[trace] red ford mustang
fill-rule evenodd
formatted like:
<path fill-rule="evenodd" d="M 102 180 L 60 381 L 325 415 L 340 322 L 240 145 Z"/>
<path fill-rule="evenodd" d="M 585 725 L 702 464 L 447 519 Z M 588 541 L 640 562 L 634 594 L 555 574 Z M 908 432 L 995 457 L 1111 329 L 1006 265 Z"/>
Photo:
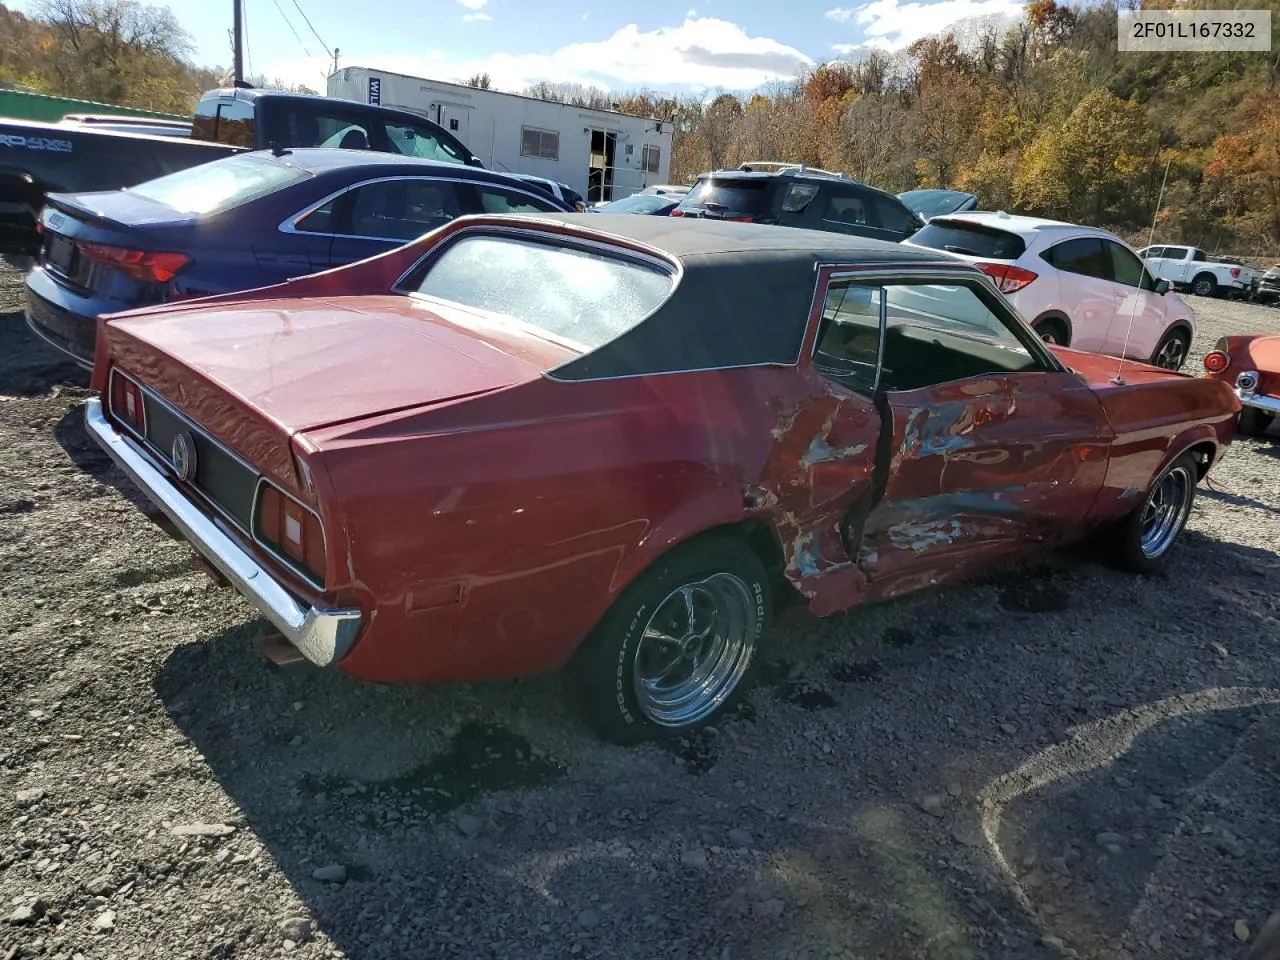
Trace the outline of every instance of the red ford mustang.
<path fill-rule="evenodd" d="M 950 258 L 877 241 L 772 226 L 617 215 L 465 217 L 395 252 L 271 288 L 117 315 L 101 323 L 87 428 L 205 559 L 248 598 L 308 660 L 380 682 L 436 682 L 508 677 L 563 667 L 572 700 L 600 735 L 626 742 L 711 722 L 746 688 L 774 608 L 799 601 L 820 615 L 947 581 L 981 566 L 1090 536 L 1108 537 L 1115 562 L 1141 571 L 1161 563 L 1183 529 L 1199 482 L 1229 446 L 1241 406 L 1227 384 L 1120 361 L 1043 345 L 981 272 Z"/>
<path fill-rule="evenodd" d="M 1204 365 L 1210 376 L 1231 385 L 1242 405 L 1239 427 L 1240 432 L 1252 436 L 1263 436 L 1280 412 L 1280 335 L 1238 335 L 1221 338 L 1204 358 Z"/>

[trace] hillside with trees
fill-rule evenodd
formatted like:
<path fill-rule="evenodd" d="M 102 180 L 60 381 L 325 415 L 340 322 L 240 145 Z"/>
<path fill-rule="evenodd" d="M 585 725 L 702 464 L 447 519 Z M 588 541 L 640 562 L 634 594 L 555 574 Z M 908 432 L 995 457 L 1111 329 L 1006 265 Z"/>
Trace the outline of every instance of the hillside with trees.
<path fill-rule="evenodd" d="M 857 60 L 824 62 L 803 76 L 751 93 L 676 97 L 650 90 L 621 94 L 575 84 L 539 83 L 519 93 L 664 118 L 676 126 L 671 179 L 684 181 L 702 171 L 756 159 L 784 160 L 844 171 L 859 180 L 896 192 L 926 185 L 976 192 L 983 206 L 1094 223 L 1145 239 L 1162 186 L 1159 238 L 1242 255 L 1275 255 L 1280 244 L 1280 43 L 1269 53 L 1118 53 L 1116 10 L 1112 5 L 1061 6 L 1053 0 L 1031 0 L 1022 22 L 974 21 L 918 42 L 899 54 L 868 47 Z M 130 0 L 45 0 L 33 18 L 0 7 L 0 81 L 44 92 L 188 114 L 200 92 L 221 82 L 222 74 L 190 64 L 191 40 L 169 10 Z M 1280 0 L 1249 2 L 1248 8 L 1270 7 L 1280 25 Z M 469 82 L 490 89 L 491 77 L 479 73 Z M 1172 0 L 1144 0 L 1147 7 L 1169 7 Z"/>

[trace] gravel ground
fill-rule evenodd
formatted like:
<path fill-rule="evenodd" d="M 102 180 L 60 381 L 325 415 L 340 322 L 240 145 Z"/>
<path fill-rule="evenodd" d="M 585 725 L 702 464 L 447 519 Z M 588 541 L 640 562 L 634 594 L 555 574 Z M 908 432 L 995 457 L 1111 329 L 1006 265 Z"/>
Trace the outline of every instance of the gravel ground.
<path fill-rule="evenodd" d="M 21 324 L 17 274 L 0 273 L 0 680 L 0 957 L 77 958 L 526 958 L 1187 958 L 1240 957 L 1280 900 L 1280 598 L 1280 442 L 1239 440 L 1200 497 L 1185 540 L 1164 577 L 1132 578 L 1065 555 L 977 582 L 818 622 L 800 616 L 774 631 L 766 681 L 720 729 L 668 747 L 615 748 L 595 742 L 563 708 L 555 679 L 425 689 L 372 686 L 308 668 L 274 669 L 251 652 L 259 622 L 247 604 L 196 572 L 187 549 L 153 528 L 80 428 L 85 376 L 48 355 Z M 1280 329 L 1280 310 L 1196 299 L 1201 322 L 1193 363 L 1222 332 Z"/>

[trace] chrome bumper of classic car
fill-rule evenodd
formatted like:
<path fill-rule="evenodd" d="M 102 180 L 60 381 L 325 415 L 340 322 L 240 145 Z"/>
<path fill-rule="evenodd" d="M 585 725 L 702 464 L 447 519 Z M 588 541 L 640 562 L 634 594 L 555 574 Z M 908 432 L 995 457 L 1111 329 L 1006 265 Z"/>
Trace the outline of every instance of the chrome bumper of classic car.
<path fill-rule="evenodd" d="M 1251 371 L 1246 371 L 1237 376 L 1235 390 L 1237 396 L 1243 406 L 1252 407 L 1273 415 L 1280 415 L 1280 399 L 1255 392 L 1259 382 L 1258 373 Z"/>
<path fill-rule="evenodd" d="M 92 397 L 84 402 L 87 430 L 139 488 L 170 518 L 185 538 L 309 660 L 319 666 L 328 666 L 342 659 L 350 649 L 361 627 L 360 610 L 324 609 L 302 606 L 269 572 L 198 509 L 154 463 L 106 419 L 100 398 Z"/>

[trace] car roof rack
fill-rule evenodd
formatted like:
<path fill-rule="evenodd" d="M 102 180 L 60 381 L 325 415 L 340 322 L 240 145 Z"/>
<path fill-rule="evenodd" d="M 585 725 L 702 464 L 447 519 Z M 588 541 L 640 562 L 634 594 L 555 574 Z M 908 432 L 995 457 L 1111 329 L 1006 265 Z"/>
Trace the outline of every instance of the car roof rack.
<path fill-rule="evenodd" d="M 793 173 L 818 176 L 822 176 L 845 180 L 851 179 L 846 173 L 831 171 L 799 163 L 761 160 L 742 162 L 737 169 L 746 172 Z"/>

